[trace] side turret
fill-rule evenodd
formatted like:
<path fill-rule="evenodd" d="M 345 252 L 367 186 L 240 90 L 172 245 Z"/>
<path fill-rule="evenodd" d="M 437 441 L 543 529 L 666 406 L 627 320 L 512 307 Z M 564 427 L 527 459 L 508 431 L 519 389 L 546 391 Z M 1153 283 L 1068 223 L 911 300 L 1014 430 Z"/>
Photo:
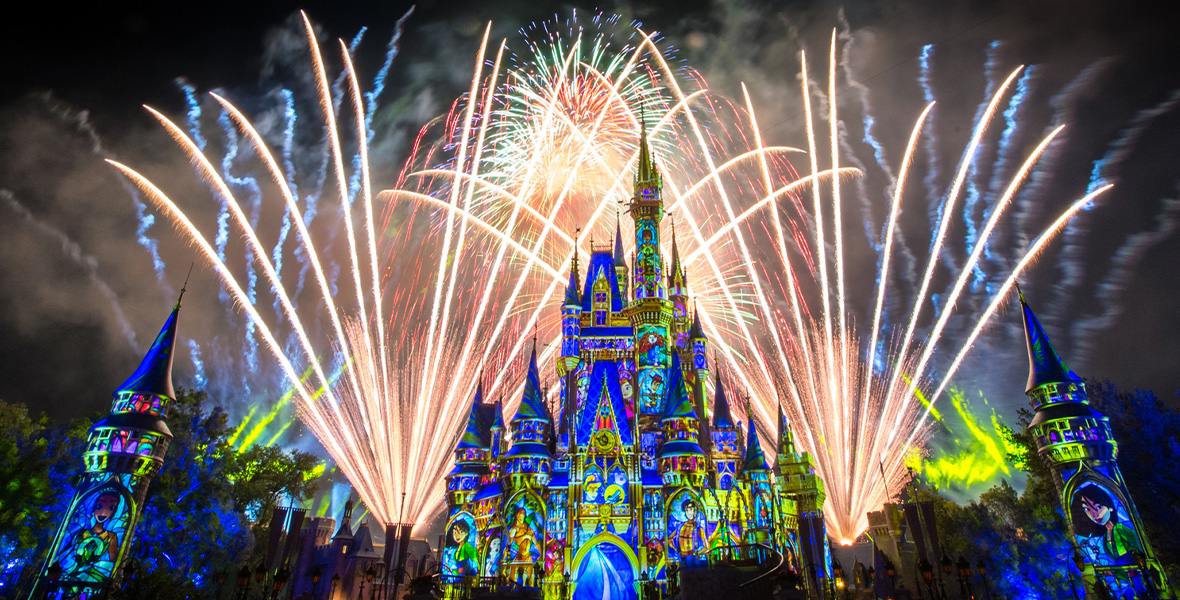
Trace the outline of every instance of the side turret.
<path fill-rule="evenodd" d="M 681 351 L 689 351 L 690 325 L 689 316 L 687 310 L 689 295 L 686 275 L 680 260 L 675 230 L 675 224 L 673 219 L 670 273 L 668 275 L 668 297 L 672 304 L 675 335 L 675 347 Z"/>
<path fill-rule="evenodd" d="M 628 266 L 625 252 L 624 250 L 620 219 L 616 212 L 616 228 L 613 252 L 613 261 L 620 293 L 624 302 L 628 302 Z"/>
<path fill-rule="evenodd" d="M 719 376 L 716 383 L 713 418 L 710 430 L 710 453 L 715 469 L 718 490 L 729 490 L 734 488 L 736 481 L 738 464 L 742 457 L 742 449 L 743 443 L 741 430 L 733 420 L 725 386 Z"/>
<path fill-rule="evenodd" d="M 755 422 L 747 400 L 747 418 L 749 430 L 745 455 L 743 461 L 740 477 L 743 486 L 748 490 L 750 498 L 748 518 L 745 527 L 747 543 L 769 543 L 773 541 L 775 525 L 781 521 L 774 500 L 773 479 L 763 451 Z"/>
<path fill-rule="evenodd" d="M 553 429 L 553 419 L 545 402 L 537 365 L 536 348 L 534 343 L 521 401 L 510 425 L 512 440 L 511 446 L 502 461 L 504 477 L 509 480 L 509 487 L 515 490 L 525 488 L 540 489 L 547 483 L 551 468 L 552 456 L 550 445 Z"/>
<path fill-rule="evenodd" d="M 1137 598 L 1175 598 L 1150 543 L 1116 460 L 1118 448 L 1108 418 L 1089 404 L 1085 382 L 1062 361 L 1033 312 L 1020 294 L 1020 301 L 1029 357 L 1029 374 L 1025 392 L 1036 412 L 1029 426 L 1040 457 L 1052 472 L 1064 511 L 1077 547 L 1076 552 L 1084 562 L 1083 578 L 1091 594 L 1100 597 L 1113 590 Z"/>
<path fill-rule="evenodd" d="M 38 582 L 29 597 L 53 599 L 97 597 L 118 586 L 122 564 L 133 541 L 148 487 L 162 466 L 173 435 L 165 422 L 169 405 L 177 398 L 172 381 L 173 356 L 183 292 L 137 369 L 114 393 L 114 400 L 109 414 L 90 428 L 86 448 L 81 457 L 84 471 L 77 479 L 75 494 L 66 513 L 60 516 L 60 527 L 46 555 Z M 51 569 L 61 569 L 51 582 L 47 575 Z"/>
<path fill-rule="evenodd" d="M 491 425 L 488 407 L 483 404 L 482 382 L 477 387 L 467 421 L 454 450 L 456 464 L 446 477 L 448 503 L 452 509 L 467 502 L 476 489 L 486 481 L 491 473 L 490 463 L 491 455 Z"/>
<path fill-rule="evenodd" d="M 776 458 L 779 476 L 777 480 L 780 493 L 787 498 L 794 499 L 798 505 L 799 516 L 820 516 L 826 496 L 823 480 L 818 476 L 812 456 L 807 452 L 800 452 L 795 448 L 793 434 L 780 406 L 779 451 Z"/>
<path fill-rule="evenodd" d="M 661 421 L 663 436 L 663 442 L 658 451 L 657 456 L 666 485 L 686 485 L 700 489 L 704 485 L 705 471 L 705 456 L 698 442 L 700 424 L 687 389 L 678 354 L 673 352 L 669 376 L 665 408 Z"/>

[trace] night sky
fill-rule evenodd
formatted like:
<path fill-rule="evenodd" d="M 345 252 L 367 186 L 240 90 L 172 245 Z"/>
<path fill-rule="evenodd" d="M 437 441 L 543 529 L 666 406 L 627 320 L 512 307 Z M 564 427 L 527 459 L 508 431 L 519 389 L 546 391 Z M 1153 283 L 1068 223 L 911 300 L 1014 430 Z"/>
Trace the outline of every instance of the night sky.
<path fill-rule="evenodd" d="M 182 4 L 156 2 L 121 6 L 96 3 L 70 11 L 55 3 L 27 3 L 23 19 L 3 18 L 0 99 L 0 399 L 23 402 L 58 419 L 83 415 L 108 406 L 111 391 L 131 370 L 163 322 L 194 254 L 160 221 L 150 230 L 168 266 L 164 282 L 157 281 L 149 255 L 137 241 L 135 209 L 124 184 L 100 158 L 114 155 L 158 178 L 174 181 L 176 194 L 196 199 L 209 194 L 141 104 L 181 118 L 186 103 L 174 80 L 182 76 L 201 93 L 224 88 L 251 113 L 265 109 L 263 99 L 278 83 L 297 79 L 306 54 L 285 55 L 298 8 L 306 9 L 326 40 L 352 37 L 363 25 L 371 28 L 358 60 L 360 70 L 375 71 L 394 24 L 411 3 L 225 2 Z M 1057 241 L 1024 283 L 1025 292 L 1067 362 L 1086 377 L 1109 378 L 1121 387 L 1141 387 L 1175 400 L 1180 384 L 1180 305 L 1176 301 L 1180 240 L 1175 231 L 1180 205 L 1180 38 L 1173 30 L 1174 20 L 1131 2 L 881 2 L 849 3 L 843 10 L 856 48 L 852 65 L 868 92 L 889 159 L 896 167 L 905 137 L 924 104 L 916 77 L 922 44 L 933 43 L 940 158 L 944 174 L 955 166 L 983 96 L 988 45 L 996 39 L 999 77 L 1019 64 L 1037 65 L 1024 115 L 1027 147 L 1055 121 L 1069 125 L 1063 143 L 1035 184 L 1031 215 L 1042 220 L 1085 192 L 1095 161 L 1113 155 L 1103 173 L 1117 188 L 1079 222 L 1076 239 Z M 738 98 L 742 81 L 748 83 L 770 142 L 804 146 L 798 103 L 798 49 L 823 57 L 832 27 L 842 27 L 838 2 L 686 1 L 598 5 L 662 32 L 684 62 L 700 70 L 718 91 Z M 382 155 L 375 158 L 377 184 L 390 184 L 407 152 L 407 137 L 465 90 L 483 25 L 492 19 L 494 36 L 515 40 L 519 26 L 571 12 L 570 5 L 518 1 L 426 2 L 409 19 L 384 104 L 402 108 L 379 119 Z M 1025 367 L 1016 313 L 1007 312 L 964 370 L 964 380 L 977 385 L 1008 415 L 1021 405 Z M 225 343 L 242 327 L 218 298 L 219 285 L 208 269 L 197 266 L 181 323 L 182 335 L 202 335 L 207 363 L 232 359 L 235 346 Z M 219 403 L 242 403 L 236 381 L 209 387 Z M 187 355 L 177 357 L 177 381 L 191 386 L 194 368 Z M 872 265 L 857 275 L 872 278 Z"/>

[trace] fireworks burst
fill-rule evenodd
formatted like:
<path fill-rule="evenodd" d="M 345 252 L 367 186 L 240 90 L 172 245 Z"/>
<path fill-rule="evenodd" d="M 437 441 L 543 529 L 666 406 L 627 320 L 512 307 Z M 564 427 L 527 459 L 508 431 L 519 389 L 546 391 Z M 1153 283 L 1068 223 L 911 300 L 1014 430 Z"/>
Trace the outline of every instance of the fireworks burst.
<path fill-rule="evenodd" d="M 228 185 L 190 136 L 164 116 L 152 110 L 215 190 L 273 295 L 279 319 L 262 317 L 263 302 L 247 292 L 209 239 L 163 191 L 128 166 L 111 163 L 130 178 L 215 268 L 286 375 L 299 416 L 323 444 L 378 520 L 423 522 L 440 508 L 451 451 L 477 381 L 483 376 L 487 396 L 502 397 L 509 413 L 519 401 L 527 337 L 538 338 L 541 369 L 552 371 L 561 333 L 555 293 L 564 288 L 573 255 L 587 256 L 595 240 L 610 240 L 618 226 L 617 203 L 627 200 L 640 127 L 646 124 L 663 177 L 665 198 L 701 321 L 730 379 L 750 392 L 753 420 L 771 424 L 780 405 L 790 418 L 799 443 L 814 455 L 828 492 L 825 513 L 830 532 L 838 541 L 851 542 L 867 525 L 865 512 L 879 507 L 904 472 L 906 448 L 922 439 L 926 414 L 915 395 L 937 399 L 1019 275 L 1076 211 L 1110 186 L 1093 189 L 1040 234 L 991 297 L 968 337 L 954 340 L 954 359 L 935 385 L 933 361 L 950 319 L 999 220 L 1037 159 L 1061 129 L 1051 132 L 1029 155 L 968 246 L 969 257 L 950 273 L 955 286 L 942 297 L 935 325 L 926 332 L 923 318 L 965 180 L 984 132 L 1020 70 L 1012 72 L 988 102 L 939 211 L 925 270 L 901 335 L 883 335 L 889 275 L 906 183 L 930 106 L 918 117 L 892 191 L 874 288 L 862 291 L 849 281 L 841 184 L 861 171 L 841 166 L 835 37 L 832 42 L 827 93 L 812 88 L 805 57 L 802 63 L 807 129 L 806 150 L 765 144 L 748 93 L 738 104 L 711 92 L 699 73 L 671 67 L 656 36 L 601 15 L 591 19 L 592 31 L 625 30 L 624 34 L 590 33 L 574 20 L 570 29 L 526 31 L 527 53 L 517 56 L 503 43 L 490 49 L 485 30 L 468 93 L 445 116 L 423 128 L 395 188 L 374 194 L 370 186 L 368 117 L 347 45 L 339 43 L 347 98 L 355 129 L 339 118 L 320 49 L 305 18 L 339 203 L 337 215 L 348 245 L 346 289 L 339 291 L 295 196 L 290 163 L 276 158 L 245 116 L 224 98 L 214 96 L 259 157 L 295 228 L 294 245 L 311 268 L 319 295 L 316 306 L 300 305 Z M 863 293 L 873 298 L 871 329 L 859 335 L 848 297 Z M 811 105 L 813 96 L 826 100 L 828 154 L 820 149 Z M 345 168 L 343 137 L 355 138 L 356 158 L 351 171 Z M 793 155 L 810 164 L 801 176 L 787 159 Z M 326 335 L 304 324 L 326 317 Z"/>

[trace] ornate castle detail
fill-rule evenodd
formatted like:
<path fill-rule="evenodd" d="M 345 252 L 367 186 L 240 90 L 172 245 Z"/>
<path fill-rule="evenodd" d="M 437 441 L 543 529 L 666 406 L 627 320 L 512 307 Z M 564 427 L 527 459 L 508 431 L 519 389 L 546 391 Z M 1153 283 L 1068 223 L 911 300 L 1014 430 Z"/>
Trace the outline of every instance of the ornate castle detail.
<path fill-rule="evenodd" d="M 1030 370 L 1026 392 L 1036 413 L 1028 428 L 1037 444 L 1039 457 L 1050 467 L 1078 554 L 1084 562 L 1087 587 L 1099 597 L 1130 598 L 1175 598 L 1162 577 L 1163 572 L 1148 541 L 1139 516 L 1117 464 L 1118 447 L 1107 417 L 1089 405 L 1085 383 L 1060 358 L 1022 294 L 1020 300 L 1029 355 Z"/>
<path fill-rule="evenodd" d="M 500 404 L 488 404 L 477 386 L 466 425 L 455 449 L 455 467 L 447 477 L 448 514 L 442 562 L 443 583 L 449 597 L 459 597 L 467 587 L 507 584 L 540 590 L 545 597 L 637 599 L 654 587 L 664 589 L 680 567 L 704 562 L 711 551 L 760 544 L 781 552 L 795 569 L 813 566 L 801 558 L 799 525 L 804 519 L 820 528 L 807 536 L 823 546 L 817 556 L 827 556 L 822 526 L 823 487 L 806 452 L 797 452 L 786 420 L 780 418 L 776 455 L 769 462 L 754 424 L 735 421 L 731 409 L 732 394 L 719 377 L 715 380 L 711 419 L 707 403 L 708 341 L 697 314 L 690 314 L 688 281 L 673 234 L 670 261 L 661 254 L 662 180 L 644 131 L 629 213 L 634 224 L 635 250 L 629 267 L 618 224 L 614 244 L 593 248 L 584 274 L 575 256 L 560 311 L 563 336 L 556 368 L 560 381 L 560 409 L 553 415 L 546 405 L 534 347 L 518 409 L 505 428 Z"/>
<path fill-rule="evenodd" d="M 80 478 L 75 495 L 47 554 L 38 588 L 31 597 L 81 600 L 105 595 L 119 577 L 119 568 L 130 546 L 150 481 L 159 472 L 172 435 L 165 422 L 168 405 L 175 397 L 171 375 L 178 314 L 181 304 L 179 300 L 139 367 L 115 392 L 110 415 L 91 426 L 86 449 L 82 457 L 85 470 Z M 45 574 L 60 569 L 60 575 L 50 582 Z"/>

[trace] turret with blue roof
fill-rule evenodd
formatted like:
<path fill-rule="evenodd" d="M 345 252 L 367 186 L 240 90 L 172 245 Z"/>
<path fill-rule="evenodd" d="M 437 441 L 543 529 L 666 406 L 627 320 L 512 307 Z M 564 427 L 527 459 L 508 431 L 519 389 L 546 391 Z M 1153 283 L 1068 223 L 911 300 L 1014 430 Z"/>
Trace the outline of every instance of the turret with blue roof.
<path fill-rule="evenodd" d="M 522 396 L 515 415 L 511 422 L 512 444 L 506 456 L 509 462 L 505 474 L 541 472 L 547 472 L 552 454 L 549 447 L 549 440 L 552 430 L 552 417 L 544 398 L 544 393 L 541 387 L 536 352 L 536 343 L 534 339 L 534 345 L 531 355 Z M 516 460 L 518 459 L 538 459 L 536 460 Z"/>
<path fill-rule="evenodd" d="M 704 456 L 697 439 L 697 432 L 699 428 L 699 421 L 686 385 L 678 353 L 673 352 L 665 400 L 665 406 L 661 421 L 664 429 L 665 439 L 658 452 L 659 459 L 681 456 Z"/>

